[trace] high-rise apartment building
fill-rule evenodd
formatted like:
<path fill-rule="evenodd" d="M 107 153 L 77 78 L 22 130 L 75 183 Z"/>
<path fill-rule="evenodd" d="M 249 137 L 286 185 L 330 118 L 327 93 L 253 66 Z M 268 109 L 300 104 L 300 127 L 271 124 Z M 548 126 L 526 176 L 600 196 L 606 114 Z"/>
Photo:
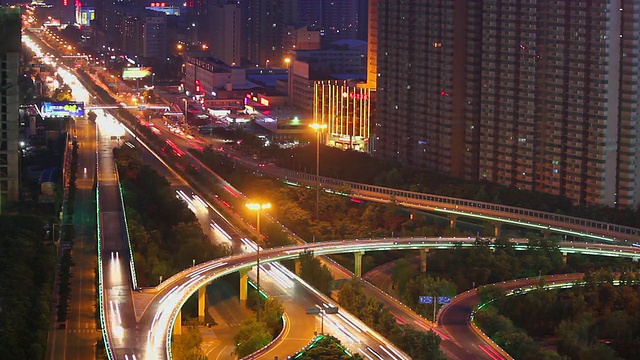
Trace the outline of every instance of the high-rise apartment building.
<path fill-rule="evenodd" d="M 378 27 L 378 119 L 376 152 L 408 164 L 467 179 L 485 179 L 499 184 L 565 196 L 577 203 L 637 208 L 640 203 L 640 153 L 638 108 L 640 104 L 640 0 L 581 1 L 577 0 L 509 0 L 477 2 L 460 0 L 418 1 L 380 0 Z"/>
<path fill-rule="evenodd" d="M 344 39 L 366 39 L 366 15 L 360 13 L 366 11 L 366 4 L 367 0 L 298 0 L 298 18 L 301 23 L 306 25 L 313 29 L 321 31 L 323 45 L 329 44 L 334 41 Z M 361 18 L 364 22 L 360 25 Z"/>
<path fill-rule="evenodd" d="M 242 3 L 245 21 L 244 22 L 246 38 L 246 58 L 243 63 L 246 65 L 255 65 L 269 67 L 269 63 L 274 64 L 282 64 L 284 58 L 287 53 L 285 46 L 287 39 L 287 32 L 289 25 L 297 23 L 297 17 L 296 5 L 298 0 L 248 0 Z"/>
<path fill-rule="evenodd" d="M 242 39 L 242 14 L 241 7 L 236 1 L 226 1 L 228 2 L 212 7 L 212 15 L 213 30 L 211 38 L 211 49 L 213 56 L 218 58 L 230 65 L 240 65 L 244 49 Z"/>
<path fill-rule="evenodd" d="M 17 201 L 19 193 L 19 149 L 18 145 L 19 135 L 19 117 L 18 110 L 20 104 L 19 100 L 18 81 L 20 65 L 21 43 L 21 13 L 19 8 L 0 7 L 0 39 L 4 39 L 0 43 L 0 212 L 6 201 Z"/>

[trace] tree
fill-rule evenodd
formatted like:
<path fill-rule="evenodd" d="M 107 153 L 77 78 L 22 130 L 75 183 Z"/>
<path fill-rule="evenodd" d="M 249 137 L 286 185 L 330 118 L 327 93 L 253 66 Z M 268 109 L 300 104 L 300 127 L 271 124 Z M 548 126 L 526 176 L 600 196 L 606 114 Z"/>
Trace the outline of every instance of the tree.
<path fill-rule="evenodd" d="M 314 360 L 318 359 L 327 360 L 359 360 L 363 358 L 358 354 L 351 354 L 344 348 L 339 340 L 332 336 L 323 336 L 312 345 L 312 346 L 295 357 L 296 359 L 305 360 Z"/>
<path fill-rule="evenodd" d="M 502 288 L 498 286 L 491 285 L 489 286 L 484 286 L 478 289 L 478 294 L 480 298 L 481 303 L 487 303 L 496 300 L 500 300 L 506 295 L 506 291 Z"/>
<path fill-rule="evenodd" d="M 236 344 L 236 348 L 235 352 L 238 357 L 241 358 L 248 355 L 265 346 L 271 342 L 273 338 L 264 322 L 259 322 L 253 317 L 241 323 L 237 334 L 234 337 L 234 343 Z"/>
<path fill-rule="evenodd" d="M 284 310 L 281 303 L 277 300 L 273 298 L 267 298 L 264 303 L 262 308 L 261 319 L 265 324 L 269 331 L 272 336 L 275 337 L 281 331 L 282 327 L 282 317 L 284 313 Z"/>
<path fill-rule="evenodd" d="M 172 346 L 173 359 L 177 360 L 206 360 L 207 358 L 200 347 L 203 340 L 198 328 L 189 326 L 182 329 L 186 328 L 186 332 L 181 335 L 174 335 Z"/>
<path fill-rule="evenodd" d="M 441 339 L 434 331 L 430 330 L 426 332 L 415 330 L 406 326 L 401 327 L 403 332 L 404 346 L 402 346 L 403 350 L 413 359 L 418 360 L 445 360 L 446 358 L 440 349 Z"/>
<path fill-rule="evenodd" d="M 398 286 L 398 290 L 401 294 L 405 292 L 408 281 L 416 276 L 418 272 L 414 265 L 406 259 L 402 258 L 395 261 L 392 276 L 392 280 L 395 286 Z"/>
<path fill-rule="evenodd" d="M 65 84 L 63 84 L 55 90 L 52 96 L 52 100 L 60 102 L 66 101 L 70 101 L 73 99 L 72 94 L 72 90 L 69 85 Z"/>
<path fill-rule="evenodd" d="M 97 118 L 97 114 L 92 110 L 91 110 L 87 113 L 87 117 L 90 122 L 95 123 L 95 122 Z"/>
<path fill-rule="evenodd" d="M 366 297 L 358 280 L 353 279 L 344 283 L 340 289 L 339 295 L 339 299 L 340 305 L 344 307 L 347 311 L 353 314 L 358 317 L 361 311 L 364 307 L 366 303 Z"/>
<path fill-rule="evenodd" d="M 331 284 L 333 280 L 333 277 L 326 265 L 322 264 L 319 259 L 315 258 L 312 252 L 305 252 L 299 255 L 300 267 L 300 277 L 318 290 L 325 294 L 330 295 L 331 291 Z"/>

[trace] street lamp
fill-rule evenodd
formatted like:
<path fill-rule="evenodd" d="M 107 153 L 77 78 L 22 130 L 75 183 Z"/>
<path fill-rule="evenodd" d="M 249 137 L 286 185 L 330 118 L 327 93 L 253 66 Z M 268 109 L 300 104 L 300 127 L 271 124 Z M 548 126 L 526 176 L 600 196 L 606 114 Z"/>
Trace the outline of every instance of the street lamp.
<path fill-rule="evenodd" d="M 265 62 L 265 68 L 268 68 L 269 66 L 269 62 L 271 61 L 267 59 Z"/>
<path fill-rule="evenodd" d="M 188 99 L 186 98 L 183 99 L 184 103 L 184 125 L 188 124 L 187 123 L 187 113 Z"/>
<path fill-rule="evenodd" d="M 316 131 L 316 171 L 316 221 L 319 221 L 319 190 L 320 186 L 319 169 L 319 153 L 320 135 L 323 130 L 327 128 L 327 124 L 312 123 L 312 124 L 308 125 Z"/>
<path fill-rule="evenodd" d="M 291 102 L 293 101 L 292 94 L 292 82 L 293 82 L 291 70 L 291 61 L 292 61 L 290 57 L 286 57 L 285 59 L 284 57 L 284 63 L 286 64 L 287 70 L 287 91 L 288 101 Z"/>
<path fill-rule="evenodd" d="M 151 84 L 152 88 L 154 88 L 155 76 L 155 72 L 153 72 L 152 75 L 152 80 Z"/>
<path fill-rule="evenodd" d="M 249 209 L 256 212 L 257 216 L 256 225 L 257 232 L 256 249 L 257 254 L 256 259 L 257 272 L 256 281 L 259 303 L 258 301 L 257 316 L 257 321 L 260 322 L 260 310 L 261 306 L 260 293 L 260 240 L 261 236 L 260 227 L 260 211 L 264 209 L 271 209 L 271 203 L 246 203 L 245 206 Z"/>

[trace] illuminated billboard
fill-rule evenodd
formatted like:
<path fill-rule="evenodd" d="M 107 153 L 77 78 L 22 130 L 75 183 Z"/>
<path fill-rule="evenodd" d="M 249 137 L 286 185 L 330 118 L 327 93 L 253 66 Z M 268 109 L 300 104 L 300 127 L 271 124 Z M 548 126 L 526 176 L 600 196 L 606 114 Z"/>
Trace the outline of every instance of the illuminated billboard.
<path fill-rule="evenodd" d="M 77 102 L 68 101 L 64 102 L 43 102 L 41 108 L 41 113 L 43 118 L 58 117 L 82 117 L 85 115 L 83 102 Z"/>
<path fill-rule="evenodd" d="M 95 12 L 94 8 L 80 7 L 82 8 L 77 8 L 76 13 L 76 23 L 85 26 L 91 26 L 92 21 L 95 19 Z"/>
<path fill-rule="evenodd" d="M 123 68 L 122 79 L 124 80 L 133 79 L 137 79 L 146 77 L 151 76 L 152 72 L 152 68 L 150 67 L 125 67 L 127 68 Z"/>

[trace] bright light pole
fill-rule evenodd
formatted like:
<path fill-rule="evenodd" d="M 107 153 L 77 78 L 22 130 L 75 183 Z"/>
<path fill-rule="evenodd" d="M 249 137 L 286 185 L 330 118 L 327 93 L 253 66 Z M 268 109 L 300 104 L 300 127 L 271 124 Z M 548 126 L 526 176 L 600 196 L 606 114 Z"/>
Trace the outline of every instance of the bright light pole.
<path fill-rule="evenodd" d="M 308 125 L 316 131 L 316 190 L 316 221 L 319 221 L 319 191 L 320 187 L 319 168 L 320 161 L 319 160 L 319 154 L 320 136 L 322 131 L 327 128 L 327 124 L 312 123 L 312 124 Z"/>
<path fill-rule="evenodd" d="M 152 73 L 152 78 L 151 87 L 154 88 L 155 78 L 155 72 Z"/>
<path fill-rule="evenodd" d="M 187 113 L 188 99 L 186 98 L 183 99 L 184 103 L 184 125 L 188 124 L 187 123 Z"/>
<path fill-rule="evenodd" d="M 260 227 L 260 211 L 263 209 L 271 209 L 271 203 L 246 203 L 245 206 L 249 209 L 256 212 L 257 216 L 256 227 L 257 231 L 256 250 L 257 254 L 256 256 L 257 272 L 256 281 L 258 296 L 259 301 L 257 311 L 257 321 L 260 322 L 260 310 L 261 306 L 260 283 L 260 240 L 261 236 Z"/>
<path fill-rule="evenodd" d="M 288 102 L 292 102 L 292 83 L 291 62 L 291 58 L 287 57 L 283 59 L 285 64 L 286 64 L 287 70 L 287 92 Z"/>

